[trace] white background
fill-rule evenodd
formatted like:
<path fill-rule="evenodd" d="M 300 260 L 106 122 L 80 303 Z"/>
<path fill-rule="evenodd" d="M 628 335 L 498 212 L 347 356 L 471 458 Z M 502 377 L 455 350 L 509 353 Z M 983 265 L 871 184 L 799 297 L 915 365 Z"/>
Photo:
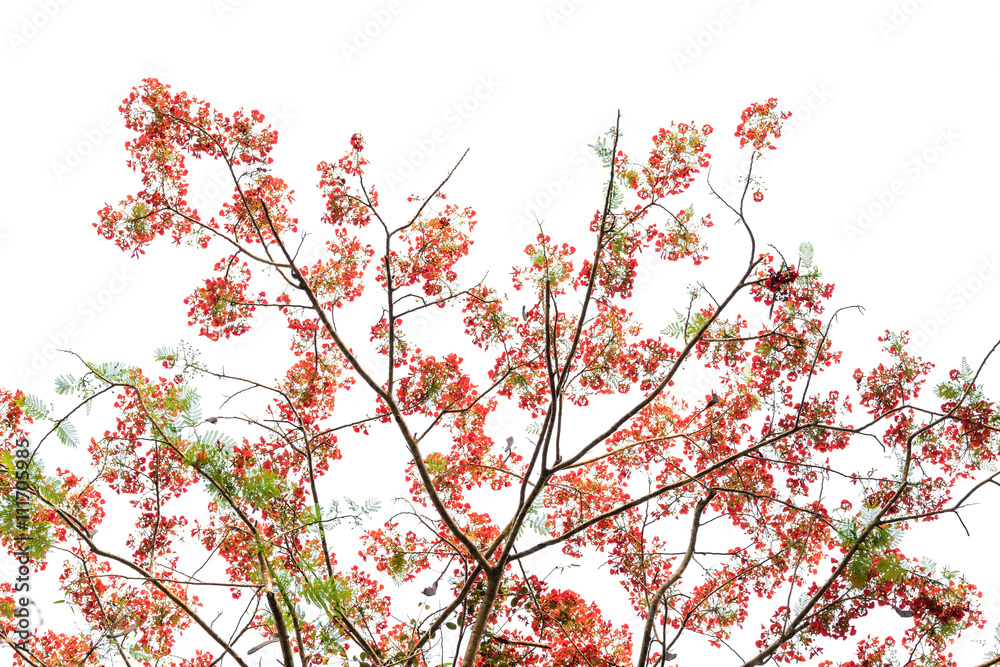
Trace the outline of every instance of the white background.
<path fill-rule="evenodd" d="M 867 314 L 843 318 L 838 333 L 848 371 L 875 363 L 880 331 L 908 329 L 942 374 L 966 356 L 977 363 L 999 337 L 1000 234 L 995 208 L 998 51 L 995 34 L 1000 6 L 983 2 L 848 0 L 835 4 L 786 0 L 687 2 L 439 2 L 428 0 L 334 3 L 249 0 L 176 0 L 169 3 L 6 0 L 0 13 L 0 74 L 3 88 L 0 241 L 0 282 L 6 289 L 0 384 L 51 397 L 54 375 L 74 369 L 53 349 L 68 346 L 91 359 L 149 364 L 154 347 L 193 338 L 181 300 L 221 252 L 197 253 L 156 245 L 142 261 L 132 260 L 94 232 L 95 211 L 137 189 L 139 180 L 124 166 L 126 133 L 116 108 L 132 86 L 151 74 L 228 112 L 240 107 L 261 109 L 281 132 L 274 168 L 298 192 L 295 213 L 307 228 L 321 215 L 314 165 L 343 155 L 351 133 L 362 130 L 369 148 L 369 173 L 390 210 L 403 211 L 407 192 L 429 192 L 467 147 L 471 151 L 447 189 L 451 201 L 476 207 L 481 224 L 480 260 L 502 277 L 533 232 L 518 219 L 533 203 L 554 235 L 587 225 L 604 175 L 585 147 L 623 112 L 623 148 L 638 160 L 647 154 L 651 134 L 673 120 L 712 124 L 713 181 L 723 189 L 744 164 L 732 133 L 744 106 L 773 96 L 794 114 L 777 151 L 762 164 L 767 198 L 750 210 L 758 238 L 793 256 L 800 241 L 812 241 L 825 278 L 837 284 L 836 305 L 863 304 Z M 983 583 L 986 607 L 1000 613 L 1000 578 L 990 566 L 990 509 L 965 514 L 972 539 L 952 520 L 937 522 L 938 538 L 919 547 Z M 743 261 L 746 242 L 718 217 L 710 255 Z M 710 202 L 703 178 L 677 204 Z M 974 665 L 982 648 L 957 655 Z M 265 377 L 282 371 L 263 358 Z M 569 185 L 554 186 L 563 170 Z"/>

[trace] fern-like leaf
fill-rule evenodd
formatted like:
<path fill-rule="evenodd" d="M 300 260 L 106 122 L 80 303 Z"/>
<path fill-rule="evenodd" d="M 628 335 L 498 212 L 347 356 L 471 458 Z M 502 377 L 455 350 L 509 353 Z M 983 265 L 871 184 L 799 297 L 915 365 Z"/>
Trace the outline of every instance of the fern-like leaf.
<path fill-rule="evenodd" d="M 20 403 L 20 407 L 24 410 L 26 414 L 34 420 L 48 419 L 51 410 L 51 406 L 45 404 L 38 396 L 31 394 L 25 394 L 23 399 Z"/>
<path fill-rule="evenodd" d="M 55 389 L 57 394 L 62 395 L 73 394 L 77 389 L 77 380 L 71 375 L 60 375 L 55 380 Z"/>
<path fill-rule="evenodd" d="M 808 242 L 801 242 L 799 249 L 799 256 L 801 264 L 801 268 L 803 272 L 812 266 L 814 252 L 812 244 Z"/>
<path fill-rule="evenodd" d="M 75 428 L 71 422 L 63 421 L 56 427 L 56 435 L 63 444 L 75 448 L 79 445 L 79 437 Z"/>

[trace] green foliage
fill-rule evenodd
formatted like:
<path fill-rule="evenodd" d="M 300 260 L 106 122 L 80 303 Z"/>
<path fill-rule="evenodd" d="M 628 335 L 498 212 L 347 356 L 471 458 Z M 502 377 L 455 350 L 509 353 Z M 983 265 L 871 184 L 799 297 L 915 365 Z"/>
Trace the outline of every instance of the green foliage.
<path fill-rule="evenodd" d="M 30 491 L 25 495 L 15 491 L 0 495 L 0 534 L 10 540 L 27 537 L 26 542 L 18 542 L 18 546 L 26 546 L 31 559 L 35 561 L 42 561 L 55 542 L 50 522 L 32 520 L 41 503 Z M 56 506 L 65 500 L 57 481 L 46 477 L 39 463 L 33 459 L 28 459 L 26 472 L 29 487 L 38 489 L 39 495 Z M 25 474 L 23 464 L 20 471 L 16 465 L 17 460 L 9 450 L 0 451 L 0 463 L 3 469 L 3 477 L 13 480 Z"/>
<path fill-rule="evenodd" d="M 937 578 L 939 565 L 926 556 L 920 559 L 920 568 L 925 576 L 932 578 Z M 940 578 L 947 580 L 953 579 L 960 573 L 946 565 L 941 567 Z"/>
<path fill-rule="evenodd" d="M 165 363 L 167 368 L 177 369 L 182 372 L 186 372 L 197 368 L 196 364 L 199 353 L 195 347 L 181 340 L 176 347 L 166 346 L 162 346 L 157 349 L 154 354 L 155 360 L 161 363 Z"/>
<path fill-rule="evenodd" d="M 378 499 L 372 498 L 367 499 L 362 505 L 353 500 L 345 497 L 344 501 L 350 513 L 350 514 L 341 517 L 339 503 L 335 500 L 331 502 L 330 514 L 336 516 L 338 522 L 343 519 L 350 519 L 355 525 L 361 527 L 363 518 L 370 516 L 378 512 L 381 508 L 381 503 Z"/>
<path fill-rule="evenodd" d="M 24 410 L 25 414 L 35 420 L 44 420 L 49 418 L 49 415 L 54 408 L 51 404 L 45 404 L 38 396 L 31 394 L 24 394 L 22 399 L 15 403 Z"/>
<path fill-rule="evenodd" d="M 213 431 L 209 431 L 198 438 L 184 453 L 186 462 L 190 465 L 198 467 L 201 471 L 209 476 L 229 494 L 235 491 L 236 485 L 229 468 L 229 463 L 232 459 L 232 453 L 236 444 L 230 437 Z M 212 485 L 208 485 L 206 490 L 218 500 L 224 499 L 220 492 Z"/>
<path fill-rule="evenodd" d="M 678 310 L 674 309 L 674 321 L 668 324 L 665 328 L 661 330 L 661 333 L 672 338 L 678 338 L 687 341 L 694 336 L 707 321 L 709 316 L 702 313 L 684 313 Z M 691 304 L 701 295 L 702 291 L 700 287 L 691 286 L 688 293 Z"/>
<path fill-rule="evenodd" d="M 939 383 L 934 390 L 935 396 L 948 401 L 956 401 L 963 396 L 971 384 L 971 388 L 964 403 L 975 403 L 985 400 L 985 396 L 982 386 L 973 383 L 975 374 L 968 362 L 967 358 L 963 356 L 958 371 L 958 379 L 953 381 Z"/>
<path fill-rule="evenodd" d="M 904 579 L 908 572 L 901 559 L 890 551 L 899 546 L 903 538 L 903 531 L 891 526 L 877 526 L 863 541 L 849 563 L 846 573 L 847 579 L 854 588 L 862 589 L 873 575 L 879 579 L 898 582 Z M 857 543 L 864 529 L 874 520 L 877 509 L 865 508 L 858 518 L 837 523 L 835 529 L 844 546 L 851 547 Z"/>
<path fill-rule="evenodd" d="M 624 193 L 619 186 L 620 176 L 616 175 L 615 182 L 610 183 L 611 191 L 609 210 L 613 210 L 619 208 L 622 204 L 624 200 Z M 605 181 L 602 187 L 602 191 L 606 193 L 609 186 L 609 182 Z"/>
<path fill-rule="evenodd" d="M 536 533 L 543 536 L 550 536 L 552 525 L 547 519 L 546 513 L 543 511 L 544 507 L 544 500 L 540 498 L 528 508 L 528 515 L 523 523 L 518 535 L 519 539 L 523 536 L 526 528 L 530 528 Z"/>
<path fill-rule="evenodd" d="M 99 381 L 95 379 L 91 373 L 83 377 L 77 378 L 72 375 L 64 375 L 58 376 L 55 380 L 55 389 L 57 394 L 65 396 L 68 395 L 79 395 L 85 398 L 85 402 L 86 412 L 89 416 L 92 405 L 92 399 L 94 394 L 99 388 Z"/>
<path fill-rule="evenodd" d="M 212 479 L 215 483 L 206 485 L 207 492 L 218 501 L 225 502 L 226 495 L 232 498 L 240 498 L 254 506 L 270 505 L 274 500 L 288 496 L 293 492 L 290 482 L 273 471 L 262 467 L 252 467 L 238 483 L 233 474 L 231 464 L 236 443 L 230 436 L 212 430 L 203 434 L 184 451 L 185 461 Z M 186 406 L 187 412 L 183 413 L 179 420 L 200 422 L 200 408 L 196 413 L 191 410 L 197 404 L 193 403 Z M 196 396 L 193 392 L 187 397 L 193 401 Z"/>
<path fill-rule="evenodd" d="M 687 340 L 694 336 L 708 321 L 712 313 L 696 312 L 698 313 L 693 313 L 687 321 L 687 327 L 685 333 L 685 340 Z"/>
<path fill-rule="evenodd" d="M 61 420 L 56 426 L 55 432 L 59 440 L 66 445 L 74 448 L 78 446 L 80 442 L 78 434 L 73 424 L 65 420 Z"/>
<path fill-rule="evenodd" d="M 338 607 L 351 600 L 352 594 L 347 582 L 337 577 L 329 578 L 316 577 L 307 580 L 302 588 L 302 597 L 307 601 L 321 608 L 326 609 L 328 604 L 333 604 Z"/>
<path fill-rule="evenodd" d="M 393 554 L 388 563 L 390 573 L 397 582 L 397 584 L 401 582 L 403 576 L 406 570 L 406 564 L 407 564 L 405 555 L 402 551 L 396 550 Z"/>
<path fill-rule="evenodd" d="M 180 411 L 174 423 L 174 427 L 179 429 L 186 427 L 195 427 L 202 423 L 203 418 L 199 395 L 195 389 L 190 387 L 185 387 L 179 395 L 175 397 L 171 396 L 167 397 L 164 406 L 169 410 L 178 410 Z"/>
<path fill-rule="evenodd" d="M 123 382 L 127 380 L 129 373 L 132 369 L 125 365 L 118 362 L 107 362 L 102 364 L 88 364 L 93 372 L 99 375 L 109 382 Z"/>
<path fill-rule="evenodd" d="M 613 146 L 616 138 L 616 127 L 611 127 L 607 132 L 596 140 L 594 144 L 588 145 L 597 155 L 601 160 L 604 168 L 611 168 L 614 158 Z M 622 173 L 616 173 L 614 182 L 605 181 L 602 188 L 602 193 L 607 193 L 609 185 L 611 189 L 610 210 L 614 210 L 622 205 L 624 198 L 624 191 L 620 188 L 626 184 Z M 622 135 L 619 131 L 617 135 L 619 139 Z"/>
<path fill-rule="evenodd" d="M 201 447 L 205 448 L 208 453 L 214 452 L 217 453 L 224 448 L 231 452 L 236 447 L 236 443 L 230 435 L 213 430 L 209 430 L 199 436 L 198 443 Z"/>
<path fill-rule="evenodd" d="M 812 244 L 808 242 L 802 242 L 799 247 L 800 273 L 805 271 L 812 267 L 814 251 Z"/>
<path fill-rule="evenodd" d="M 80 389 L 79 382 L 71 375 L 60 375 L 55 380 L 55 389 L 57 394 L 62 395 L 68 395 L 75 394 Z"/>
<path fill-rule="evenodd" d="M 245 477 L 241 495 L 248 503 L 255 507 L 269 505 L 270 501 L 290 495 L 293 491 L 291 487 L 285 483 L 283 478 L 271 470 L 263 468 L 258 468 Z"/>
<path fill-rule="evenodd" d="M 165 361 L 171 364 L 176 358 L 176 349 L 168 346 L 161 346 L 154 352 L 156 361 L 161 362 Z"/>
<path fill-rule="evenodd" d="M 258 506 L 268 504 L 275 499 L 293 493 L 287 481 L 269 469 L 255 467 L 238 485 L 231 472 L 230 462 L 233 457 L 232 451 L 236 444 L 231 438 L 213 431 L 209 431 L 185 451 L 185 457 L 189 464 L 198 466 L 204 473 L 208 475 L 231 497 L 240 497 L 252 505 Z M 210 484 L 205 488 L 218 500 L 223 501 L 224 497 L 219 489 Z"/>
<path fill-rule="evenodd" d="M 54 421 L 56 435 L 63 444 L 73 447 L 79 446 L 79 437 L 75 428 L 70 422 L 65 419 L 57 421 L 49 417 L 54 410 L 53 404 L 46 404 L 38 397 L 32 394 L 25 394 L 18 404 L 26 414 L 36 421 Z M 65 390 L 59 393 L 66 393 L 69 383 L 62 377 L 57 380 L 57 392 L 61 386 Z"/>
<path fill-rule="evenodd" d="M 682 338 L 686 336 L 686 318 L 685 314 L 675 309 L 675 320 L 666 326 L 661 332 L 663 334 L 673 338 Z"/>
<path fill-rule="evenodd" d="M 610 127 L 608 131 L 597 139 L 594 144 L 587 144 L 598 156 L 601 160 L 604 168 L 610 168 L 614 157 L 612 148 L 616 134 L 616 127 Z M 607 145 L 610 139 L 611 145 Z M 622 135 L 618 134 L 619 138 Z"/>

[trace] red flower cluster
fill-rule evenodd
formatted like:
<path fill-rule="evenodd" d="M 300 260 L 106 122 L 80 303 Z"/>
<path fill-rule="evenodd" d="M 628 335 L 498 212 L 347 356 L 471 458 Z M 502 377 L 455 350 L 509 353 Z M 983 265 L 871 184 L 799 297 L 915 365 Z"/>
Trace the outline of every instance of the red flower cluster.
<path fill-rule="evenodd" d="M 652 136 L 654 147 L 650 154 L 647 167 L 641 168 L 645 182 L 640 189 L 638 179 L 629 182 L 631 187 L 638 189 L 638 194 L 641 199 L 653 198 L 654 200 L 672 194 L 677 194 L 685 190 L 694 182 L 695 176 L 701 169 L 709 166 L 711 155 L 706 150 L 707 146 L 705 137 L 713 131 L 710 125 L 704 125 L 700 131 L 692 124 L 681 123 L 669 128 L 660 128 L 658 133 Z"/>
<path fill-rule="evenodd" d="M 961 621 L 965 616 L 967 612 L 966 608 L 959 604 L 954 604 L 946 606 L 926 594 L 921 594 L 910 602 L 910 609 L 918 614 L 928 614 L 935 617 L 939 621 L 943 623 L 951 621 Z"/>
<path fill-rule="evenodd" d="M 798 272 L 794 267 L 790 267 L 783 264 L 778 271 L 770 270 L 768 278 L 764 282 L 764 286 L 769 290 L 774 293 L 775 300 L 787 300 L 790 295 L 789 287 L 798 279 Z"/>
<path fill-rule="evenodd" d="M 227 338 L 240 335 L 249 330 L 248 319 L 252 316 L 255 309 L 254 303 L 247 300 L 246 292 L 251 275 L 248 263 L 236 264 L 236 254 L 217 263 L 214 269 L 224 275 L 205 279 L 205 287 L 197 288 L 192 294 L 185 298 L 184 303 L 190 306 L 188 314 L 190 325 L 201 324 L 200 334 L 217 341 L 220 336 Z"/>
<path fill-rule="evenodd" d="M 168 85 L 148 77 L 125 98 L 119 110 L 125 116 L 126 126 L 140 135 L 125 144 L 131 155 L 128 165 L 142 174 L 143 190 L 120 201 L 117 206 L 106 205 L 99 213 L 99 221 L 93 224 L 104 237 L 113 240 L 123 250 L 131 250 L 134 257 L 144 253 L 144 246 L 169 230 L 175 243 L 184 242 L 204 247 L 213 230 L 220 229 L 214 218 L 206 223 L 186 201 L 189 185 L 185 157 L 222 159 L 239 176 L 253 182 L 271 163 L 270 153 L 277 141 L 277 132 L 264 125 L 264 115 L 253 109 L 248 117 L 241 109 L 228 116 L 185 92 L 173 93 Z"/>
<path fill-rule="evenodd" d="M 744 110 L 741 115 L 741 123 L 737 126 L 734 136 L 740 138 L 740 147 L 752 144 L 758 156 L 762 155 L 762 149 L 767 148 L 775 151 L 775 146 L 771 144 L 770 137 L 777 138 L 781 136 L 781 128 L 784 120 L 791 116 L 791 112 L 785 111 L 778 113 L 774 111 L 777 105 L 777 98 L 769 98 L 766 103 L 753 103 Z"/>

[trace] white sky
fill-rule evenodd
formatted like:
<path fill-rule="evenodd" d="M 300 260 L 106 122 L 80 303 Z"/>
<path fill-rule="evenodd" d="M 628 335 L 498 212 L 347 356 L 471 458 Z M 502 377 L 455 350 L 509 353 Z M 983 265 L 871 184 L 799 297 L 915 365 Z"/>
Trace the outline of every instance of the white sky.
<path fill-rule="evenodd" d="M 837 334 L 848 352 L 845 367 L 871 367 L 879 346 L 874 337 L 886 328 L 926 332 L 920 351 L 945 373 L 964 355 L 976 364 L 1000 336 L 1000 229 L 993 203 L 1000 143 L 996 129 L 1000 64 L 996 35 L 1000 4 L 981 2 L 726 0 L 700 3 L 583 1 L 482 3 L 423 0 L 269 3 L 262 0 L 178 0 L 168 3 L 112 1 L 6 0 L 0 10 L 0 75 L 4 92 L 0 280 L 7 292 L 0 361 L 0 384 L 52 398 L 52 378 L 74 368 L 51 350 L 65 344 L 89 358 L 149 365 L 153 349 L 183 338 L 209 349 L 187 326 L 183 298 L 221 253 L 178 252 L 159 243 L 138 263 L 98 236 L 91 225 L 100 207 L 138 189 L 138 179 L 124 166 L 126 132 L 115 108 L 141 78 L 151 74 L 224 110 L 260 108 L 281 132 L 274 168 L 298 192 L 298 218 L 307 227 L 320 217 L 315 164 L 342 156 L 351 133 L 362 130 L 369 148 L 369 174 L 391 211 L 410 192 L 429 192 L 467 147 L 472 149 L 448 188 L 449 200 L 478 210 L 482 237 L 478 259 L 503 277 L 533 232 L 516 221 L 535 202 L 554 235 L 589 222 L 604 174 L 586 147 L 623 112 L 623 148 L 637 159 L 648 154 L 652 132 L 673 120 L 712 124 L 713 179 L 724 186 L 744 163 L 731 134 L 745 105 L 773 96 L 794 113 L 778 150 L 763 163 L 766 200 L 750 209 L 758 238 L 794 255 L 800 241 L 811 241 L 826 278 L 837 284 L 836 305 L 863 304 L 867 314 L 842 318 Z M 952 520 L 937 522 L 938 537 L 921 547 L 983 583 L 985 605 L 1000 618 L 1000 577 L 990 565 L 990 509 L 967 513 L 972 539 Z M 710 255 L 742 261 L 746 245 L 727 225 L 717 224 Z M 709 204 L 703 178 L 677 204 Z M 563 193 L 546 197 L 561 171 L 569 173 Z M 988 375 L 995 396 L 1000 377 L 996 362 Z M 955 655 L 973 664 L 982 648 Z"/>

